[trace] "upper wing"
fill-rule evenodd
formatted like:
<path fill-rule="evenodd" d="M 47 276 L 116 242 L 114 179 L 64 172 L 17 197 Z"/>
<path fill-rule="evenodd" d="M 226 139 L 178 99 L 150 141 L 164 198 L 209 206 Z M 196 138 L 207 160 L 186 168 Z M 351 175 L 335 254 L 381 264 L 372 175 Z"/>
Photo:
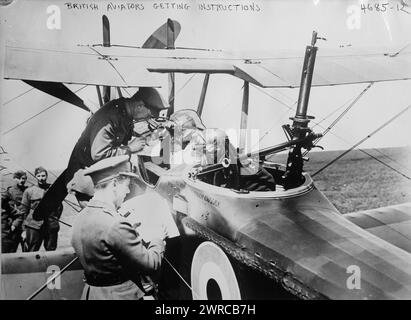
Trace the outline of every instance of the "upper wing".
<path fill-rule="evenodd" d="M 191 72 L 228 73 L 261 87 L 274 88 L 288 87 L 292 88 L 299 87 L 303 62 L 304 57 L 294 55 L 288 51 L 273 57 L 257 58 L 239 58 L 227 55 L 215 56 L 202 52 L 203 56 L 199 56 L 185 59 L 179 56 L 179 61 L 168 60 L 153 66 L 148 70 L 160 72 Z M 314 69 L 312 86 L 326 86 L 357 83 L 400 80 L 411 79 L 411 51 L 402 52 L 397 55 L 390 55 L 383 51 L 367 50 L 362 51 L 348 50 L 337 52 L 319 52 Z"/>
<path fill-rule="evenodd" d="M 158 87 L 159 83 L 153 74 L 148 71 L 144 64 L 138 63 L 130 65 L 128 59 L 120 58 L 113 56 L 107 56 L 100 54 L 92 47 L 77 47 L 72 50 L 61 50 L 39 49 L 16 47 L 6 47 L 4 75 L 5 78 L 13 79 L 39 81 L 48 81 L 75 84 L 102 85 L 120 87 L 143 87 L 147 86 L 152 87 Z"/>
<path fill-rule="evenodd" d="M 5 78 L 27 80 L 100 85 L 123 87 L 160 86 L 153 72 L 202 73 L 224 73 L 229 74 L 259 86 L 276 88 L 287 87 L 291 88 L 299 87 L 303 61 L 303 57 L 284 53 L 275 56 L 262 58 L 251 58 L 237 57 L 225 52 L 208 50 L 172 49 L 155 49 L 116 47 L 102 47 L 82 46 L 67 50 L 57 50 L 14 47 L 7 46 L 6 52 Z M 404 51 L 396 55 L 390 55 L 385 52 L 358 52 L 345 50 L 343 53 L 339 52 L 330 53 L 320 51 L 315 66 L 312 86 L 321 86 L 383 81 L 403 80 L 411 79 L 411 51 Z"/>
<path fill-rule="evenodd" d="M 344 217 L 371 233 L 386 241 L 411 253 L 411 203 L 401 204 L 392 206 L 345 214 Z"/>

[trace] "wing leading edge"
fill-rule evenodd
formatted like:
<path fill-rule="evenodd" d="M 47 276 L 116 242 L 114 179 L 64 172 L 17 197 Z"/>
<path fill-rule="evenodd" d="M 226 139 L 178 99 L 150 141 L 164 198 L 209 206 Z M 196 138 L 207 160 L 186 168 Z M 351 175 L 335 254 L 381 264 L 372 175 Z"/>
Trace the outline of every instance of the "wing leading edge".
<path fill-rule="evenodd" d="M 6 52 L 5 78 L 38 81 L 99 85 L 122 87 L 156 87 L 161 86 L 154 73 L 226 73 L 259 86 L 269 88 L 299 88 L 303 58 L 284 54 L 273 57 L 257 59 L 239 58 L 222 51 L 182 49 L 155 49 L 116 47 L 97 47 L 81 46 L 68 50 L 57 50 L 14 47 L 8 46 Z M 411 79 L 411 52 L 403 52 L 397 55 L 389 55 L 385 53 L 362 53 L 350 54 L 346 51 L 345 54 L 318 55 L 313 80 L 313 86 L 326 86 L 359 83 L 385 81 L 406 80 Z"/>

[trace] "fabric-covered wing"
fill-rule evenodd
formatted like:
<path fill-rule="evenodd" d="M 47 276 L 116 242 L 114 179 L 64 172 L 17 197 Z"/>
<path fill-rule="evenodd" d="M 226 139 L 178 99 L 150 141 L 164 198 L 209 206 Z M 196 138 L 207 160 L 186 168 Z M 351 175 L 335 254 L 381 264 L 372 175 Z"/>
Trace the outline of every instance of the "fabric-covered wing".
<path fill-rule="evenodd" d="M 129 60 L 113 57 L 101 55 L 89 47 L 78 47 L 73 50 L 61 50 L 33 49 L 13 47 L 6 47 L 4 78 L 13 79 L 58 82 L 72 84 L 102 85 L 118 87 L 158 87 L 159 83 L 154 75 L 148 72 L 144 64 L 138 63 L 131 65 L 128 64 Z"/>
<path fill-rule="evenodd" d="M 352 213 L 343 215 L 349 220 L 362 228 L 384 240 L 411 253 L 411 203 L 406 203 L 397 205 Z"/>
<path fill-rule="evenodd" d="M 156 72 L 207 73 L 227 73 L 261 87 L 274 88 L 287 87 L 292 88 L 299 87 L 300 83 L 303 57 L 287 52 L 277 54 L 273 57 L 255 58 L 246 56 L 239 58 L 223 52 L 213 51 L 167 50 L 168 52 L 154 50 L 150 53 L 154 61 L 148 61 L 148 70 Z M 326 86 L 370 82 L 402 80 L 411 79 L 411 51 L 404 51 L 397 55 L 386 54 L 387 51 L 365 50 L 342 50 L 344 51 L 324 52 L 320 51 L 317 57 L 312 84 L 314 86 Z"/>
<path fill-rule="evenodd" d="M 261 87 L 299 87 L 303 61 L 303 57 L 286 53 L 277 54 L 270 57 L 258 58 L 236 57 L 225 52 L 209 50 L 175 49 L 154 49 L 132 48 L 119 46 L 105 47 L 99 47 L 80 46 L 73 49 L 65 50 L 32 49 L 12 47 L 6 47 L 6 57 L 5 78 L 69 83 L 103 85 L 121 87 L 160 86 L 153 72 L 167 73 L 171 72 L 180 73 L 227 73 Z M 359 52 L 345 50 L 332 53 L 319 52 L 314 71 L 313 86 L 324 86 L 368 82 L 387 81 L 411 79 L 411 51 L 404 51 L 396 55 L 390 55 L 383 52 L 368 51 Z"/>
<path fill-rule="evenodd" d="M 393 57 L 382 54 L 335 55 L 330 55 L 324 56 L 318 55 L 315 65 L 312 86 L 326 86 L 357 83 L 402 80 L 411 79 L 411 53 L 404 53 Z M 249 81 L 262 87 L 299 87 L 301 74 L 302 62 L 302 58 L 272 58 L 274 59 L 262 60 L 260 64 L 258 60 L 252 61 L 248 64 L 236 64 L 236 70 L 235 75 L 246 78 L 248 76 Z"/>

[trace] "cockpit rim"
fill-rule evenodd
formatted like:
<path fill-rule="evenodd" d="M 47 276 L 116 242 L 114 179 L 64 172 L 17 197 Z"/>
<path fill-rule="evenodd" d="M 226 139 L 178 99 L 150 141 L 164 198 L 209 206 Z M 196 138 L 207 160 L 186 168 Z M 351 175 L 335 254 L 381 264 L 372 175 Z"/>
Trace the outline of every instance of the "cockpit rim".
<path fill-rule="evenodd" d="M 192 177 L 188 173 L 184 175 L 183 179 L 186 184 L 191 187 L 204 192 L 217 193 L 226 197 L 240 198 L 251 199 L 285 199 L 303 195 L 307 193 L 313 189 L 314 185 L 313 181 L 311 177 L 307 172 L 303 172 L 304 182 L 300 186 L 286 190 L 264 191 L 249 191 L 243 192 L 218 186 L 213 185 Z M 285 170 L 285 165 L 268 161 L 265 161 L 261 164 L 265 167 L 269 167 L 277 169 L 281 169 Z"/>

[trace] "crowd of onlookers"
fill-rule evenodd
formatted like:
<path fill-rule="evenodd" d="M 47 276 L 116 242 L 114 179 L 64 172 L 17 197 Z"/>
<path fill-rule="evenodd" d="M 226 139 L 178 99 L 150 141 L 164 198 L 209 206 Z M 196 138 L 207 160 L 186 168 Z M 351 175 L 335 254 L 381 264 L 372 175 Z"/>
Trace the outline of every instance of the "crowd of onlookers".
<path fill-rule="evenodd" d="M 33 212 L 48 189 L 51 185 L 47 182 L 48 174 L 46 169 L 42 167 L 37 167 L 34 172 L 37 183 L 29 187 L 26 186 L 27 178 L 27 173 L 24 171 L 18 171 L 14 172 L 13 177 L 14 183 L 6 188 L 1 197 L 1 237 L 2 235 L 1 249 L 2 253 L 11 253 L 16 252 L 20 244 L 23 252 L 37 251 L 40 250 L 42 243 L 47 251 L 55 250 L 57 246 L 59 227 L 59 221 L 63 208 L 61 204 L 50 216 L 42 220 L 37 220 L 33 219 Z"/>

